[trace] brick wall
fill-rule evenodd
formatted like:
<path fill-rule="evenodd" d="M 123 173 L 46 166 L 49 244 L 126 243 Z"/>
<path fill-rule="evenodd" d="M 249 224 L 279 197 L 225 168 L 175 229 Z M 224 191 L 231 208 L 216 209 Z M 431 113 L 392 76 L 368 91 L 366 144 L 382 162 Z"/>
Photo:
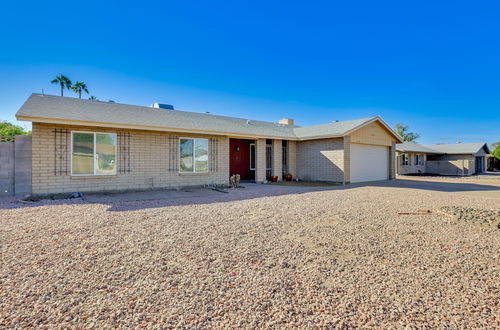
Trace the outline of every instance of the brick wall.
<path fill-rule="evenodd" d="M 71 126 L 37 123 L 33 123 L 32 184 L 33 194 L 44 194 L 68 192 L 104 191 L 136 189 L 168 188 L 212 184 L 227 184 L 229 175 L 229 139 L 225 137 L 164 132 L 119 129 L 98 127 Z M 53 132 L 55 128 L 82 131 L 120 133 L 130 133 L 130 173 L 120 173 L 110 176 L 95 176 L 73 177 L 68 173 L 59 174 L 55 173 L 55 167 L 57 163 L 55 159 L 55 133 Z M 176 171 L 169 171 L 169 136 L 180 137 L 216 138 L 217 144 L 217 172 L 193 174 L 181 174 Z M 70 135 L 67 140 L 67 157 L 70 158 Z M 117 145 L 118 153 L 121 147 Z M 66 140 L 62 140 L 65 145 Z M 118 161 L 121 157 L 117 156 Z"/>
<path fill-rule="evenodd" d="M 297 177 L 302 180 L 330 181 L 335 182 L 344 182 L 344 138 L 334 138 L 332 139 L 323 139 L 297 142 L 297 151 L 296 155 L 297 161 Z"/>
<path fill-rule="evenodd" d="M 274 140 L 273 141 L 273 168 L 272 170 L 273 176 L 278 176 L 278 180 L 281 181 L 282 179 L 282 140 L 278 140 L 276 139 Z"/>
<path fill-rule="evenodd" d="M 255 181 L 260 183 L 266 180 L 266 139 L 257 139 L 256 142 L 256 170 Z"/>
<path fill-rule="evenodd" d="M 427 156 L 426 154 L 418 153 L 405 153 L 408 154 L 409 156 L 409 165 L 403 165 L 401 164 L 402 160 L 402 156 L 404 153 L 400 152 L 398 154 L 397 152 L 397 157 L 393 157 L 396 164 L 397 172 L 398 175 L 412 174 L 423 173 L 427 173 L 427 166 L 426 168 L 427 160 Z M 417 155 L 418 154 L 423 155 L 424 159 L 424 165 L 416 165 L 415 155 Z"/>
<path fill-rule="evenodd" d="M 343 161 L 344 171 L 343 183 L 348 184 L 346 183 L 350 183 L 350 177 L 351 157 L 351 136 L 347 136 L 343 138 L 344 157 Z"/>
<path fill-rule="evenodd" d="M 389 171 L 390 171 L 389 175 L 389 179 L 395 179 L 396 177 L 396 142 L 393 141 L 390 148 L 389 153 Z M 425 155 L 424 157 L 424 165 L 425 163 Z"/>
<path fill-rule="evenodd" d="M 475 170 L 474 167 L 474 162 L 470 160 L 464 159 L 459 160 L 449 160 L 427 161 L 427 171 L 428 173 L 444 175 L 469 175 L 473 174 Z"/>

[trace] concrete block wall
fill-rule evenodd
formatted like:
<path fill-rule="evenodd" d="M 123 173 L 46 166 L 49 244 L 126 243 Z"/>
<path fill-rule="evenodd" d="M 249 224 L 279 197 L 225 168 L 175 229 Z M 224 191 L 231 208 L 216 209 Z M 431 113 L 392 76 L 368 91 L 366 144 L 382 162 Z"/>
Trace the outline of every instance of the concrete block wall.
<path fill-rule="evenodd" d="M 0 196 L 12 196 L 14 193 L 14 179 L 15 175 L 14 168 L 14 142 L 0 142 Z"/>
<path fill-rule="evenodd" d="M 32 136 L 16 136 L 14 146 L 15 149 L 14 154 L 14 158 L 15 166 L 14 171 L 15 185 L 14 189 L 15 195 L 20 197 L 22 196 L 31 194 L 32 190 Z"/>
<path fill-rule="evenodd" d="M 345 177 L 344 170 L 344 159 L 345 151 L 343 138 L 333 138 L 329 139 L 322 139 L 297 142 L 297 177 L 301 180 L 340 182 L 344 182 Z"/>
<path fill-rule="evenodd" d="M 13 142 L 0 142 L 0 196 L 13 196 L 13 195 L 21 197 L 31 194 L 31 158 L 32 148 L 31 144 L 32 138 L 31 136 L 20 135 L 15 137 Z"/>
<path fill-rule="evenodd" d="M 38 123 L 33 123 L 32 181 L 32 188 L 33 194 L 44 194 L 74 192 L 105 191 L 136 189 L 171 188 L 212 184 L 227 184 L 229 176 L 229 138 L 225 137 L 194 134 L 180 134 L 165 132 L 120 129 L 101 127 L 72 126 Z M 54 143 L 55 135 L 53 131 L 57 128 L 79 131 L 119 133 L 123 132 L 130 133 L 130 173 L 120 173 L 108 176 L 72 176 L 68 173 L 60 175 L 54 173 L 55 164 L 54 155 L 55 150 Z M 174 171 L 169 171 L 169 136 L 184 137 L 213 138 L 217 139 L 217 172 L 184 174 Z M 67 160 L 71 157 L 70 145 L 67 145 Z M 116 147 L 120 153 L 120 146 Z M 67 144 L 70 144 L 70 137 Z M 117 160 L 121 159 L 117 155 Z"/>

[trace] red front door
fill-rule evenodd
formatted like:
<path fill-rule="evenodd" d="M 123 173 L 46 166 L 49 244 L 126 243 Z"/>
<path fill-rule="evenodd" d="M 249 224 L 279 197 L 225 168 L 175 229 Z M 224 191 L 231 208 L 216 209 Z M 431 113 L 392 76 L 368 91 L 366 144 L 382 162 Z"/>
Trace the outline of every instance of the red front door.
<path fill-rule="evenodd" d="M 230 175 L 239 174 L 242 180 L 255 180 L 254 170 L 250 170 L 250 144 L 254 142 L 250 140 L 230 139 Z"/>

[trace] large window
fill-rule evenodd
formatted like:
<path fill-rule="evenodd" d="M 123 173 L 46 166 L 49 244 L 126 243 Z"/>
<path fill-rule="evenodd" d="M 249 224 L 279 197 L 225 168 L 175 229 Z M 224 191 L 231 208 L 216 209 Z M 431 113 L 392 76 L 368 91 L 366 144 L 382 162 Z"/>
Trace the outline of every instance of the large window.
<path fill-rule="evenodd" d="M 415 165 L 419 166 L 423 166 L 424 164 L 424 155 L 422 154 L 416 154 L 415 157 Z"/>
<path fill-rule="evenodd" d="M 72 132 L 72 175 L 116 175 L 116 134 L 110 133 Z"/>
<path fill-rule="evenodd" d="M 181 138 L 180 141 L 180 172 L 187 173 L 203 173 L 208 172 L 208 139 Z"/>

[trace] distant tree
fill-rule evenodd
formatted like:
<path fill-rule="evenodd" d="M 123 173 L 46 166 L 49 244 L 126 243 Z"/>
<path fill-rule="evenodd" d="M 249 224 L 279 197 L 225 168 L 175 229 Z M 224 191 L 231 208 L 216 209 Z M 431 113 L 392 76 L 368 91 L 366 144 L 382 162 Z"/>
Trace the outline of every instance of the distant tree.
<path fill-rule="evenodd" d="M 63 92 L 65 88 L 69 90 L 71 88 L 72 84 L 71 80 L 62 74 L 55 77 L 51 82 L 52 84 L 56 84 L 60 86 L 61 90 L 61 96 L 65 96 L 63 94 Z"/>
<path fill-rule="evenodd" d="M 492 147 L 495 148 L 491 153 L 493 156 L 499 160 L 500 160 L 500 142 L 497 142 L 492 144 Z"/>
<path fill-rule="evenodd" d="M 0 121 L 0 137 L 2 136 L 6 136 L 27 135 L 31 135 L 31 131 L 25 131 L 21 126 L 15 125 L 7 121 Z M 11 141 L 8 139 L 3 139 L 3 141 Z"/>
<path fill-rule="evenodd" d="M 89 97 L 89 100 L 97 101 L 98 100 L 97 97 L 96 97 L 92 95 L 92 96 Z"/>
<path fill-rule="evenodd" d="M 89 94 L 89 92 L 85 83 L 80 81 L 76 81 L 71 87 L 72 90 L 79 95 L 80 100 L 81 98 L 82 92 Z"/>
<path fill-rule="evenodd" d="M 420 137 L 421 136 L 417 133 L 407 131 L 409 130 L 409 126 L 401 123 L 397 123 L 395 126 L 395 129 L 398 134 L 402 137 L 404 141 L 409 142 L 410 142 L 414 141 Z"/>

